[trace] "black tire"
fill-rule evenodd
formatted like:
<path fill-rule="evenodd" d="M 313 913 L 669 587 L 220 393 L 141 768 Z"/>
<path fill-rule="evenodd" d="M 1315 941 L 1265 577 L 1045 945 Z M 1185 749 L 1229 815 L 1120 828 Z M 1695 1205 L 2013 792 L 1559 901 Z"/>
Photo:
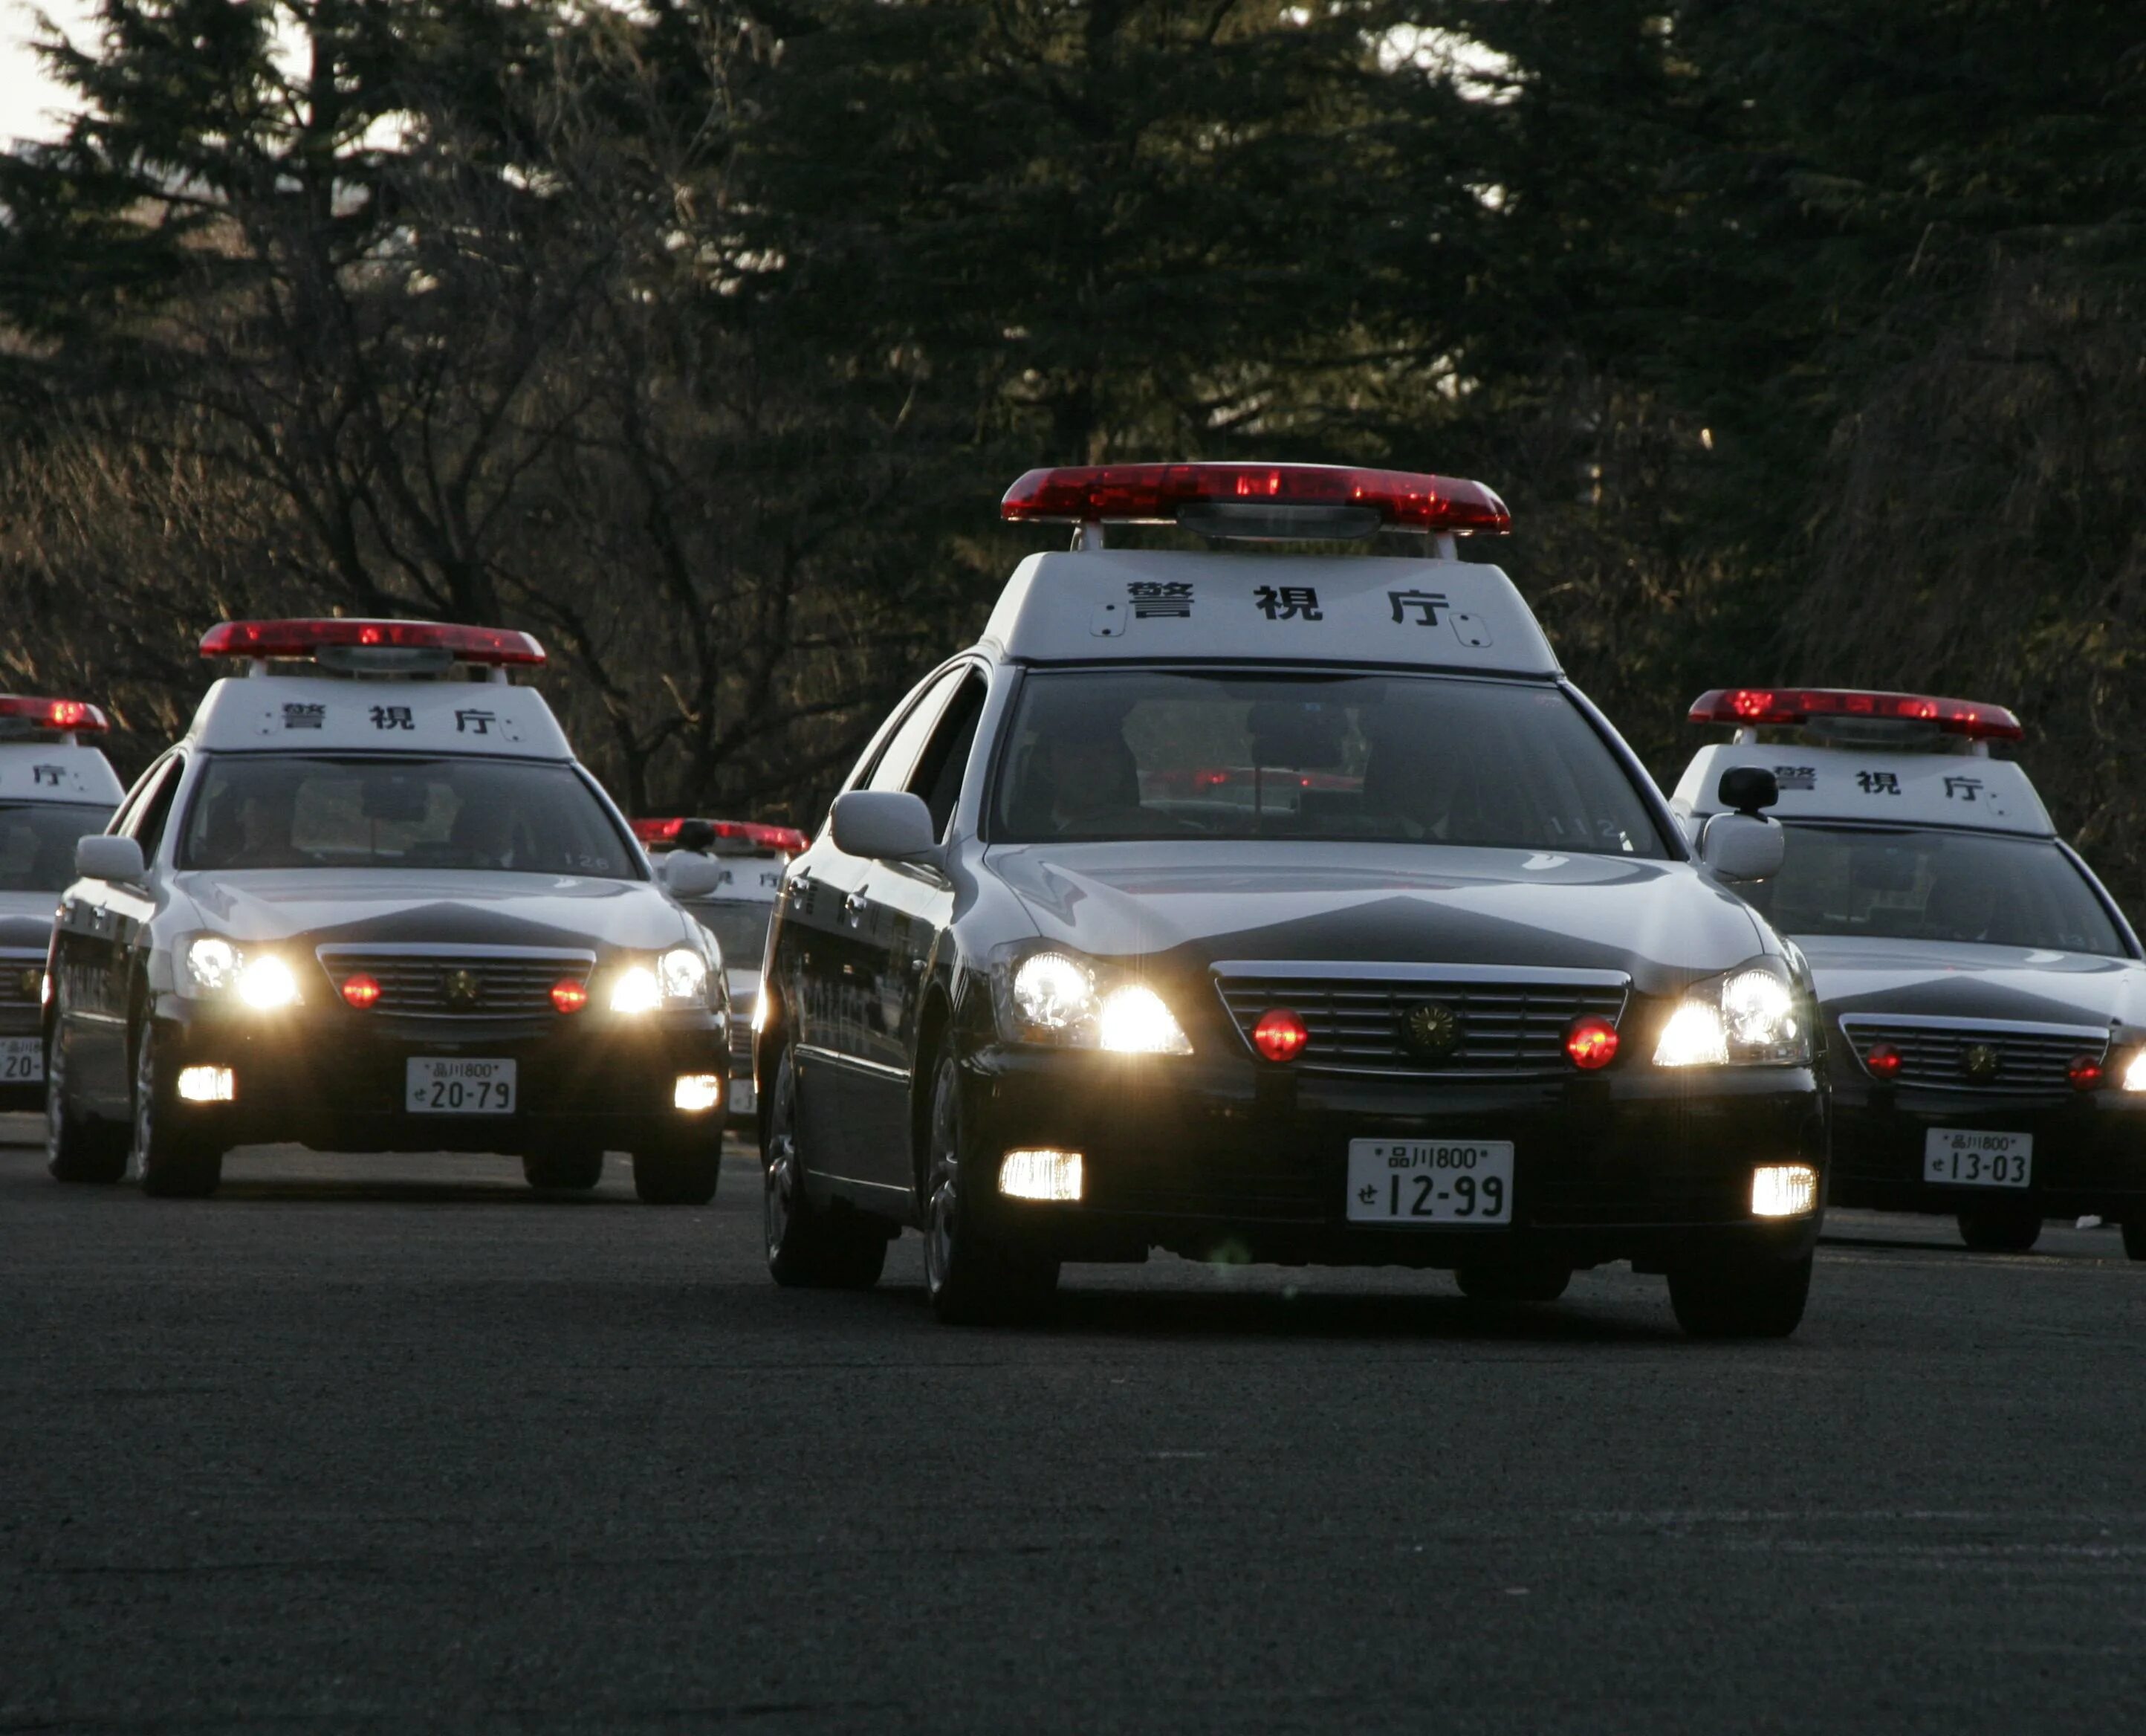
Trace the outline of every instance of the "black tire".
<path fill-rule="evenodd" d="M 855 1214 L 826 1212 L 813 1209 L 803 1184 L 804 1160 L 798 1142 L 797 1081 L 792 1054 L 786 1044 L 778 1058 L 761 1125 L 765 1246 L 770 1274 L 783 1287 L 866 1290 L 876 1284 L 883 1270 L 889 1240 L 879 1224 Z"/>
<path fill-rule="evenodd" d="M 159 1043 L 152 1025 L 145 1019 L 136 1032 L 132 1150 L 129 1161 L 137 1175 L 143 1194 L 159 1198 L 205 1198 L 215 1193 L 221 1182 L 222 1149 L 197 1130 L 177 1125 L 171 1112 L 173 1089 L 158 1060 Z"/>
<path fill-rule="evenodd" d="M 966 1157 L 958 1070 L 951 1053 L 941 1056 L 933 1072 L 926 1157 L 924 1211 L 926 1290 L 936 1317 L 946 1324 L 987 1324 L 1040 1319 L 1047 1314 L 1058 1282 L 1059 1261 L 1001 1244 L 982 1233 L 962 1205 Z"/>
<path fill-rule="evenodd" d="M 46 1148 L 48 1173 L 62 1183 L 106 1185 L 118 1183 L 125 1175 L 129 1152 L 129 1129 L 89 1117 L 75 1111 L 67 1089 L 65 1050 L 55 1028 L 54 1039 L 47 1043 L 46 1059 Z"/>
<path fill-rule="evenodd" d="M 632 1171 L 636 1195 L 644 1203 L 662 1205 L 704 1205 L 711 1200 L 716 1193 L 721 1160 L 720 1130 L 713 1123 L 633 1150 Z"/>
<path fill-rule="evenodd" d="M 1812 1255 L 1791 1263 L 1705 1264 L 1673 1268 L 1669 1274 L 1669 1296 L 1678 1323 L 1689 1336 L 1707 1339 L 1785 1338 L 1795 1330 L 1804 1314 L 1813 1265 Z"/>
<path fill-rule="evenodd" d="M 2146 1219 L 2136 1221 L 2126 1220 L 2121 1225 L 2123 1245 L 2128 1258 L 2134 1261 L 2146 1261 Z"/>
<path fill-rule="evenodd" d="M 1573 1275 L 1570 1269 L 1564 1266 L 1523 1265 L 1470 1266 L 1457 1269 L 1454 1276 L 1463 1295 L 1472 1300 L 1500 1304 L 1545 1304 L 1557 1301 L 1565 1293 Z"/>
<path fill-rule="evenodd" d="M 2034 1248 L 2041 1233 L 2044 1223 L 2037 1210 L 2027 1201 L 1985 1202 L 1963 1208 L 1957 1215 L 1958 1229 L 1966 1246 L 1975 1252 L 2024 1253 Z"/>
<path fill-rule="evenodd" d="M 540 1190 L 586 1191 L 596 1188 L 603 1178 L 606 1155 L 601 1150 L 574 1150 L 524 1155 L 522 1162 L 525 1180 L 531 1187 Z"/>

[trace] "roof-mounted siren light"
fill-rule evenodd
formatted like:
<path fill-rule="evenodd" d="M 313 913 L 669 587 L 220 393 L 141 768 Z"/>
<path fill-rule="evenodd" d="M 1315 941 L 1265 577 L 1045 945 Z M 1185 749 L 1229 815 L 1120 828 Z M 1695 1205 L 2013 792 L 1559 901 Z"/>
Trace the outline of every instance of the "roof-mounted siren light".
<path fill-rule="evenodd" d="M 1733 726 L 1739 745 L 1756 743 L 1758 729 L 1767 726 L 1799 726 L 1874 744 L 1947 736 L 1967 742 L 1969 752 L 1986 757 L 1990 740 L 2022 740 L 2024 731 L 2016 714 L 2000 706 L 1946 697 L 1863 690 L 1729 688 L 1708 691 L 1694 701 L 1689 713 L 1689 721 Z"/>
<path fill-rule="evenodd" d="M 541 667 L 546 661 L 542 646 L 534 637 L 520 631 L 417 621 L 337 618 L 221 622 L 202 636 L 199 652 L 204 658 L 237 657 L 250 660 L 249 673 L 261 674 L 270 660 L 306 660 L 339 673 L 369 676 L 439 674 L 459 662 L 483 669 L 491 681 L 504 683 L 510 667 Z"/>
<path fill-rule="evenodd" d="M 1443 558 L 1453 559 L 1457 536 L 1509 533 L 1510 513 L 1496 494 L 1479 482 L 1432 475 L 1325 465 L 1196 462 L 1120 465 L 1035 469 L 1021 476 L 1002 499 L 1001 516 L 1008 521 L 1074 523 L 1075 549 L 1101 549 L 1105 523 L 1175 524 L 1210 538 L 1250 541 L 1361 540 L 1385 529 L 1433 536 Z"/>
<path fill-rule="evenodd" d="M 66 743 L 77 743 L 82 734 L 107 734 L 110 726 L 105 713 L 95 705 L 75 699 L 0 696 L 0 738 L 28 736 L 55 739 Z"/>
<path fill-rule="evenodd" d="M 640 818 L 630 822 L 636 836 L 645 846 L 677 846 L 687 826 L 703 826 L 716 855 L 768 853 L 796 856 L 810 847 L 810 840 L 803 831 L 791 826 L 751 821 L 694 820 L 689 817 Z"/>

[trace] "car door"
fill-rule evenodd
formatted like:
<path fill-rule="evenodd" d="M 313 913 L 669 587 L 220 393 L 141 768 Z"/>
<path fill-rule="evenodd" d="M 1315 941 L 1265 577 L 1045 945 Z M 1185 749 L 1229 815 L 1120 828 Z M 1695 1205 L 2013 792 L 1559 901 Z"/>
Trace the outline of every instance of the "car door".
<path fill-rule="evenodd" d="M 831 834 L 820 839 L 796 875 L 783 917 L 786 940 L 797 949 L 796 980 L 789 996 L 793 1012 L 803 1148 L 814 1173 L 869 1190 L 885 1185 L 891 1166 L 885 1148 L 890 1125 L 899 1126 L 908 1080 L 886 1029 L 899 1014 L 890 1004 L 881 965 L 893 941 L 881 929 L 892 918 L 884 905 L 874 905 L 874 876 L 884 866 L 849 856 L 835 847 Z M 936 674 L 919 689 L 871 765 L 852 788 L 903 789 L 965 667 L 959 666 Z"/>

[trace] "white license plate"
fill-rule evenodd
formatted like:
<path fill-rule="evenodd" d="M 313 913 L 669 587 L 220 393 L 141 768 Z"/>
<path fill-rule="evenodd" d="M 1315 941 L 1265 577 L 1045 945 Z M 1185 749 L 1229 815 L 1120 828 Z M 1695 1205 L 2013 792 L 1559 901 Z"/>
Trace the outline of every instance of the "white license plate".
<path fill-rule="evenodd" d="M 42 1083 L 45 1075 L 42 1038 L 29 1036 L 0 1039 L 0 1083 L 12 1084 Z"/>
<path fill-rule="evenodd" d="M 746 1115 L 754 1113 L 756 1105 L 756 1086 L 750 1078 L 731 1081 L 729 1089 L 728 1110 L 734 1114 Z"/>
<path fill-rule="evenodd" d="M 507 1115 L 515 1112 L 517 1098 L 517 1064 L 513 1060 L 452 1057 L 413 1057 L 406 1061 L 406 1108 L 414 1114 Z"/>
<path fill-rule="evenodd" d="M 1515 1145 L 1509 1141 L 1355 1140 L 1349 1146 L 1347 1218 L 1350 1222 L 1392 1225 L 1509 1225 L 1511 1220 Z"/>
<path fill-rule="evenodd" d="M 2033 1136 L 2026 1133 L 1935 1129 L 1925 1132 L 1924 1179 L 1927 1182 L 1951 1185 L 2024 1188 L 2030 1185 Z"/>

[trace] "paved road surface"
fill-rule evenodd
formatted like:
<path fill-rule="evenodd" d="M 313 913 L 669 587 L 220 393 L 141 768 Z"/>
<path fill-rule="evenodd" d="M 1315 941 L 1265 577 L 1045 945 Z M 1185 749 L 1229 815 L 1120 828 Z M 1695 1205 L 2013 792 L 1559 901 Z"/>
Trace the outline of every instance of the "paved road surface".
<path fill-rule="evenodd" d="M 1804 1334 L 1784 1346 L 1694 1346 L 1676 1336 L 1660 1285 L 1618 1271 L 1583 1277 L 1559 1308 L 1493 1314 L 1465 1304 L 1441 1276 L 1195 1268 L 1075 1269 L 1056 1329 L 1003 1334 L 940 1330 L 926 1316 L 913 1237 L 870 1296 L 781 1294 L 761 1273 L 751 1172 L 733 1164 L 711 1210 L 639 1208 L 616 1167 L 593 1200 L 540 1201 L 500 1162 L 246 1155 L 217 1200 L 186 1205 L 49 1184 L 33 1151 L 0 1150 L 0 1730 L 2135 1730 L 2146 1722 L 2146 1281 L 2107 1232 L 2054 1231 L 2032 1257 L 1971 1258 L 1914 1220 L 1838 1219 Z"/>

